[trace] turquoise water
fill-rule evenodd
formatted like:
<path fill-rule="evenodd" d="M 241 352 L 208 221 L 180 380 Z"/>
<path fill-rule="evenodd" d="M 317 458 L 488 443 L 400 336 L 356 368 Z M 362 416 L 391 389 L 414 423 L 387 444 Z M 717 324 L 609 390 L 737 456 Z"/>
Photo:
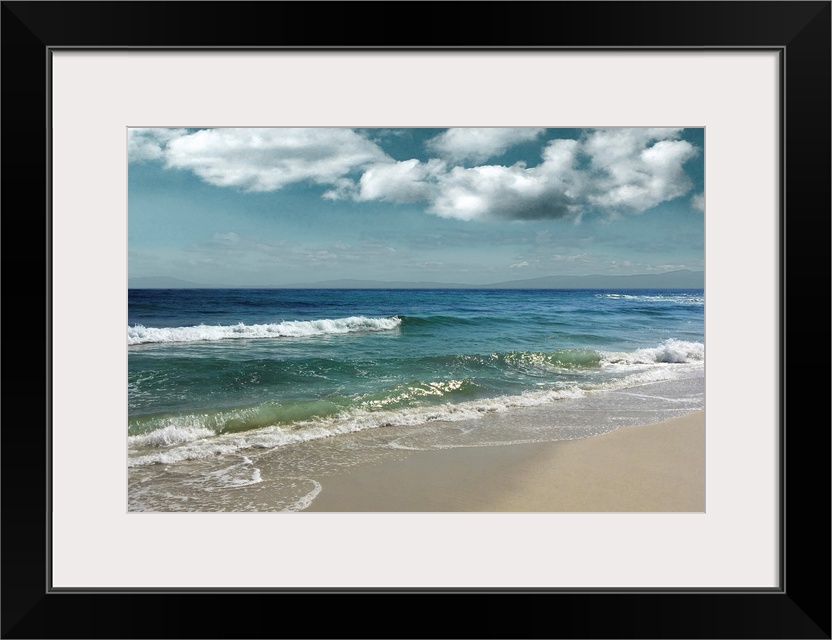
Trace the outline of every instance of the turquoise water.
<path fill-rule="evenodd" d="M 412 448 L 559 439 L 592 435 L 628 424 L 660 419 L 704 407 L 704 296 L 702 290 L 130 290 L 128 316 L 128 465 L 135 470 L 163 466 L 181 472 L 222 458 L 225 470 L 241 464 L 234 487 L 263 482 L 253 457 L 293 450 L 316 443 L 334 450 L 342 443 L 363 452 L 357 433 L 377 444 L 383 432 L 388 446 Z M 543 433 L 518 417 L 540 409 L 560 411 L 562 431 Z M 651 394 L 635 393 L 647 385 L 661 385 L 648 402 Z"/>

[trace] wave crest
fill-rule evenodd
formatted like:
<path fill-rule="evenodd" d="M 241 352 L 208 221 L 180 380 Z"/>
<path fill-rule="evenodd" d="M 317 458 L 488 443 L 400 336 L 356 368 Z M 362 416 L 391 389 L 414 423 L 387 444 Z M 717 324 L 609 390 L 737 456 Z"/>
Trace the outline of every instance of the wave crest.
<path fill-rule="evenodd" d="M 271 324 L 201 325 L 186 327 L 158 328 L 149 328 L 139 324 L 128 328 L 128 345 L 135 345 L 153 343 L 179 343 L 241 339 L 304 337 L 365 332 L 389 331 L 400 327 L 401 319 L 396 316 L 385 318 L 373 318 L 361 316 L 353 316 L 339 319 L 324 319 L 305 321 L 286 321 Z"/>
<path fill-rule="evenodd" d="M 679 364 L 704 361 L 705 356 L 703 343 L 685 341 L 673 339 L 668 339 L 658 346 L 651 348 L 642 348 L 630 353 L 616 352 L 607 352 L 603 354 L 602 363 L 607 364 L 623 364 L 627 365 L 638 364 Z"/>

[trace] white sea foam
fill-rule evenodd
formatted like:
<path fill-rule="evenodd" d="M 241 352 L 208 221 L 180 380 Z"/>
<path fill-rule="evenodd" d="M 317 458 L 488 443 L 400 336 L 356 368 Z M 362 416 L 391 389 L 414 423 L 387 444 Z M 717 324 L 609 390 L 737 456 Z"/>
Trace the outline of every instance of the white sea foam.
<path fill-rule="evenodd" d="M 293 512 L 302 511 L 308 507 L 322 490 L 322 485 L 316 481 L 310 478 L 304 479 L 304 480 L 312 483 L 313 487 L 309 492 L 295 501 L 295 503 L 283 510 Z"/>
<path fill-rule="evenodd" d="M 653 302 L 666 302 L 680 304 L 695 304 L 700 305 L 704 304 L 704 296 L 700 295 L 680 294 L 666 294 L 640 295 L 612 293 L 606 294 L 597 294 L 596 297 L 609 299 L 626 300 Z"/>
<path fill-rule="evenodd" d="M 198 416 L 185 416 L 179 419 L 186 424 L 172 424 L 149 432 L 128 437 L 128 445 L 133 446 L 167 446 L 191 442 L 209 437 L 214 435 L 214 431 L 199 424 L 193 424 L 198 420 Z"/>
<path fill-rule="evenodd" d="M 154 442 L 150 437 L 153 433 L 129 437 L 128 443 L 134 454 L 128 461 L 129 467 L 160 463 L 169 464 L 191 459 L 199 459 L 254 448 L 270 449 L 302 442 L 375 428 L 393 426 L 411 426 L 437 421 L 455 422 L 474 419 L 490 414 L 503 412 L 513 408 L 543 405 L 559 400 L 581 397 L 586 393 L 575 386 L 565 389 L 528 392 L 511 396 L 503 396 L 453 404 L 378 411 L 354 409 L 332 416 L 298 422 L 288 426 L 273 425 L 241 434 L 216 434 L 208 428 L 201 432 L 193 428 L 181 429 L 191 439 L 181 438 L 179 446 L 147 453 L 146 447 L 138 451 L 135 447 L 162 446 L 173 444 L 171 436 L 161 436 Z"/>
<path fill-rule="evenodd" d="M 214 471 L 205 474 L 204 478 L 208 481 L 209 486 L 205 489 L 210 491 L 249 486 L 262 482 L 260 469 L 254 466 L 251 459 L 244 456 L 242 462 Z"/>
<path fill-rule="evenodd" d="M 668 339 L 657 347 L 639 349 L 633 352 L 601 352 L 601 366 L 636 364 L 677 363 L 704 362 L 704 343 L 684 341 L 672 339 Z"/>
<path fill-rule="evenodd" d="M 390 331 L 402 325 L 400 317 L 373 318 L 361 316 L 353 316 L 339 319 L 324 319 L 305 321 L 285 321 L 270 324 L 202 325 L 185 327 L 155 328 L 136 325 L 128 328 L 128 345 L 160 343 L 215 341 L 233 339 L 279 338 L 288 337 L 305 337 L 362 332 Z"/>

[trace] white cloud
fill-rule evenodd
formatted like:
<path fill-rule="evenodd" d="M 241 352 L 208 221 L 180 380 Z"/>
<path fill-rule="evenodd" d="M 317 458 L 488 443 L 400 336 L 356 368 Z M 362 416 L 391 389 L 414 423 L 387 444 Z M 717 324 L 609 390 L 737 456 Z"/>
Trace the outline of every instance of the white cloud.
<path fill-rule="evenodd" d="M 687 194 L 693 185 L 683 166 L 699 152 L 692 144 L 680 138 L 682 129 L 602 129 L 589 131 L 580 139 L 556 139 L 545 144 L 536 167 L 524 164 L 461 166 L 461 160 L 481 160 L 499 153 L 520 142 L 536 139 L 543 130 L 526 128 L 472 128 L 450 129 L 430 140 L 427 145 L 443 158 L 394 160 L 362 132 L 340 128 L 299 128 L 239 129 L 231 128 L 190 131 L 179 129 L 130 129 L 129 147 L 132 160 L 163 160 L 168 167 L 190 170 L 212 185 L 235 187 L 251 191 L 274 191 L 292 183 L 309 182 L 325 186 L 324 198 L 401 203 L 425 202 L 427 211 L 443 217 L 470 220 L 502 219 L 517 220 L 569 218 L 578 222 L 586 212 L 603 213 L 611 219 L 629 213 L 640 213 L 658 204 Z M 692 199 L 693 207 L 700 207 L 701 194 Z"/>
<path fill-rule="evenodd" d="M 128 162 L 139 162 L 151 160 L 163 160 L 165 152 L 165 148 L 170 141 L 187 133 L 186 129 L 166 128 L 128 128 Z"/>
<path fill-rule="evenodd" d="M 683 195 L 691 189 L 692 182 L 684 170 L 684 164 L 698 152 L 690 143 L 679 139 L 680 129 L 613 129 L 594 131 L 581 140 L 563 139 L 550 141 L 543 150 L 541 162 L 532 168 L 520 162 L 511 166 L 485 165 L 470 167 L 443 165 L 434 160 L 424 163 L 412 160 L 381 168 L 361 179 L 362 188 L 357 198 L 362 200 L 379 199 L 401 202 L 424 198 L 428 203 L 428 210 L 440 216 L 464 220 L 487 219 L 578 219 L 588 210 L 602 211 L 612 218 L 627 213 L 640 213 L 660 203 Z"/>
<path fill-rule="evenodd" d="M 542 164 L 528 169 L 522 162 L 511 166 L 489 165 L 469 168 L 455 167 L 438 179 L 439 193 L 430 206 L 431 211 L 441 216 L 467 220 L 484 218 L 527 219 L 560 218 L 579 213 L 583 176 L 574 168 L 579 144 L 573 140 L 557 140 L 550 143 L 544 151 Z"/>
<path fill-rule="evenodd" d="M 475 162 L 482 162 L 492 157 L 500 155 L 516 144 L 533 140 L 543 132 L 543 128 L 450 128 L 427 142 L 428 148 L 444 158 L 457 162 L 467 160 Z"/>
<path fill-rule="evenodd" d="M 700 193 L 694 195 L 691 199 L 691 205 L 694 209 L 704 213 L 705 207 L 704 193 Z"/>
<path fill-rule="evenodd" d="M 190 169 L 208 183 L 218 186 L 231 186 L 253 191 L 274 191 L 292 183 L 305 181 L 345 188 L 344 176 L 357 169 L 371 163 L 389 161 L 389 157 L 375 144 L 350 129 L 337 128 L 325 129 L 302 128 L 232 129 L 203 130 L 173 139 L 168 143 L 164 156 L 168 167 Z"/>
<path fill-rule="evenodd" d="M 435 159 L 424 163 L 414 159 L 400 162 L 371 165 L 360 178 L 356 200 L 385 200 L 400 203 L 429 200 L 434 196 L 436 189 L 435 178 L 445 171 L 445 163 Z"/>
<path fill-rule="evenodd" d="M 628 209 L 634 211 L 643 211 L 662 202 L 684 195 L 693 186 L 683 167 L 684 163 L 695 155 L 696 150 L 689 142 L 677 139 L 681 129 L 613 129 L 596 131 L 589 136 L 584 146 L 597 175 L 593 193 L 588 196 L 589 202 L 605 209 Z"/>
<path fill-rule="evenodd" d="M 525 268 L 531 265 L 528 261 L 524 261 L 517 263 L 511 264 L 509 268 L 514 269 L 521 268 Z"/>

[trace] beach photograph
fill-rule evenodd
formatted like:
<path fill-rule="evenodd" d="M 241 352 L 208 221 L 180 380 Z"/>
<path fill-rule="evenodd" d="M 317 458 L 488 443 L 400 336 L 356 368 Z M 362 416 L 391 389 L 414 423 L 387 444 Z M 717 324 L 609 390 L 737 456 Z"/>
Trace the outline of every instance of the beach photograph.
<path fill-rule="evenodd" d="M 705 246 L 704 128 L 494 128 L 128 128 L 128 367 L 126 457 L 128 512 L 576 512 L 705 512 Z"/>

